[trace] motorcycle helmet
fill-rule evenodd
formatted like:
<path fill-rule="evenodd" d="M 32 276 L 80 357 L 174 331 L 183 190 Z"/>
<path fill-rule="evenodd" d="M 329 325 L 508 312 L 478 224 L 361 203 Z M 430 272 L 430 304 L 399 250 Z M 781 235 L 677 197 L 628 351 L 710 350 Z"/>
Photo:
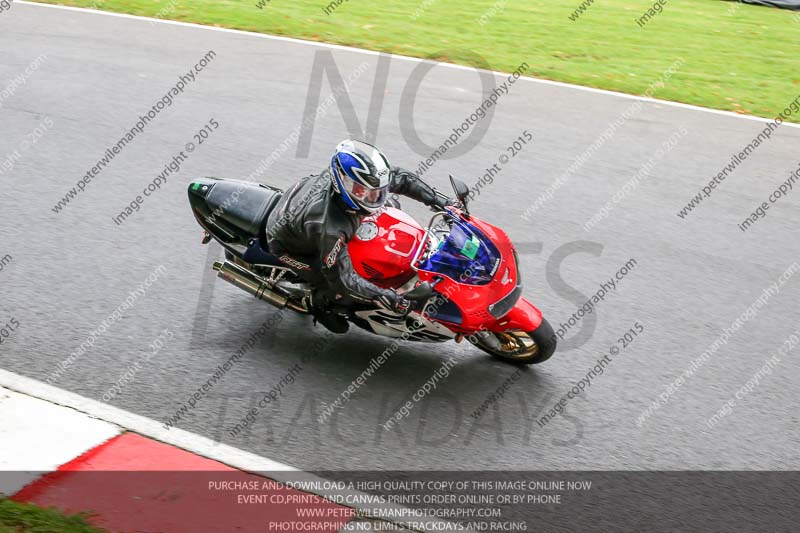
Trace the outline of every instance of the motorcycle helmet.
<path fill-rule="evenodd" d="M 352 140 L 346 140 L 338 144 L 331 160 L 331 176 L 334 189 L 348 207 L 368 213 L 373 213 L 379 210 L 385 204 L 387 197 L 391 170 L 388 162 L 383 153 L 374 146 L 364 142 Z"/>

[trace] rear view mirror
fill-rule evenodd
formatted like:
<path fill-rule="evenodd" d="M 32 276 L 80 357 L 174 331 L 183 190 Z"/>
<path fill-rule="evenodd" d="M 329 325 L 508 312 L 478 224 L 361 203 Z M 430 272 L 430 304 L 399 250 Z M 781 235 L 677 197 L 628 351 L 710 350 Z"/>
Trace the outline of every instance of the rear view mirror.
<path fill-rule="evenodd" d="M 463 182 L 457 179 L 450 175 L 451 184 L 455 193 L 456 197 L 463 206 L 465 211 L 467 211 L 467 201 L 469 197 L 469 187 Z"/>

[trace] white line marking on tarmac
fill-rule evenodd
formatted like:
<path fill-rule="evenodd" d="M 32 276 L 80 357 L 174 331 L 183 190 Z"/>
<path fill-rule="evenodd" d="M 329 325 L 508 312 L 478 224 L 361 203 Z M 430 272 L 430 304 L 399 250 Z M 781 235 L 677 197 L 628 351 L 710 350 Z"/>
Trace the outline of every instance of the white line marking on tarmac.
<path fill-rule="evenodd" d="M 251 471 L 298 471 L 294 468 L 209 439 L 178 428 L 165 429 L 162 423 L 121 409 L 108 404 L 67 391 L 30 378 L 0 369 L 0 386 L 68 407 L 135 432 L 241 469 Z"/>
<path fill-rule="evenodd" d="M 51 471 L 72 460 L 98 445 L 120 434 L 120 427 L 73 410 L 64 409 L 52 403 L 0 387 L 0 470 L 5 471 L 23 470 L 40 471 Z"/>
<path fill-rule="evenodd" d="M 36 380 L 0 368 L 0 386 L 22 394 L 74 409 L 89 416 L 139 434 L 180 448 L 244 471 L 264 475 L 281 482 L 299 481 L 320 484 L 325 480 L 290 466 L 178 428 L 164 429 L 162 423 Z M 303 492 L 314 493 L 340 505 L 359 510 L 366 516 L 372 516 L 371 509 L 379 508 L 397 512 L 394 516 L 416 517 L 413 510 L 395 505 L 376 505 L 368 499 L 371 495 L 355 490 L 308 490 L 304 488 Z M 441 524 L 440 531 L 455 531 L 454 525 L 433 518 L 423 520 L 427 523 Z M 361 503 L 341 503 L 347 495 L 356 499 L 365 498 Z M 404 525 L 405 519 L 375 518 L 384 521 Z"/>
<path fill-rule="evenodd" d="M 205 25 L 201 24 L 161 19 L 68 6 L 45 4 L 23 0 L 16 0 L 15 4 L 20 4 L 88 13 L 187 27 L 196 28 L 280 41 L 334 49 L 377 56 L 385 52 L 379 52 L 341 45 L 311 41 L 293 38 Z M 772 119 L 742 114 L 694 105 L 617 92 L 527 76 L 522 76 L 520 80 L 567 88 L 571 89 L 663 105 L 733 117 L 767 123 L 772 121 Z M 508 72 L 501 72 L 441 62 L 436 63 L 441 66 L 460 70 L 488 72 L 499 76 L 509 76 Z M 420 58 L 391 54 L 392 58 L 406 61 L 421 62 L 426 60 Z M 783 126 L 800 129 L 800 124 L 784 122 Z"/>
<path fill-rule="evenodd" d="M 0 494 L 12 495 L 45 472 L 53 471 L 95 447 L 120 434 L 122 430 L 116 425 L 90 417 L 86 414 L 4 388 L 0 386 L 0 475 Z"/>

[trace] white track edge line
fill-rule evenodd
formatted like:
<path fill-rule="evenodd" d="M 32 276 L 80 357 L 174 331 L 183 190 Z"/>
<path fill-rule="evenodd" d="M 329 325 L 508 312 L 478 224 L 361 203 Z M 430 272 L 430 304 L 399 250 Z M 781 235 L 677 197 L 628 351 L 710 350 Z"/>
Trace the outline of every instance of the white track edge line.
<path fill-rule="evenodd" d="M 299 473 L 304 473 L 300 469 L 263 457 L 179 428 L 164 429 L 162 423 L 45 383 L 32 378 L 11 372 L 0 368 L 0 386 L 28 396 L 73 409 L 121 428 L 185 450 L 246 472 L 262 475 L 267 474 L 269 478 L 282 482 L 296 481 Z M 359 504 L 339 503 L 338 499 L 348 495 L 368 497 L 372 496 L 357 490 L 345 491 L 308 490 L 304 487 L 302 491 L 318 495 L 338 505 L 358 510 L 366 517 L 407 527 L 405 519 L 374 517 L 370 511 L 376 504 Z M 416 521 L 442 525 L 444 531 L 455 531 L 454 525 L 438 519 L 415 517 Z M 405 516 L 414 517 L 414 510 L 396 505 L 377 505 L 382 509 L 399 511 Z M 302 476 L 302 482 L 324 482 L 323 478 L 308 474 Z"/>
<path fill-rule="evenodd" d="M 307 45 L 373 55 L 387 54 L 396 59 L 415 62 L 422 62 L 426 59 L 363 49 L 354 47 L 261 33 L 180 21 L 169 20 L 93 9 L 33 2 L 26 0 L 15 0 L 15 3 L 20 4 L 89 13 L 145 21 L 209 30 Z M 767 123 L 772 122 L 772 119 L 678 102 L 653 98 L 550 80 L 526 76 L 521 76 L 520 80 L 606 95 L 703 112 Z M 436 63 L 440 66 L 461 70 L 486 72 L 499 76 L 508 76 L 510 73 L 483 69 L 437 61 Z M 800 124 L 783 122 L 783 126 L 800 129 Z"/>

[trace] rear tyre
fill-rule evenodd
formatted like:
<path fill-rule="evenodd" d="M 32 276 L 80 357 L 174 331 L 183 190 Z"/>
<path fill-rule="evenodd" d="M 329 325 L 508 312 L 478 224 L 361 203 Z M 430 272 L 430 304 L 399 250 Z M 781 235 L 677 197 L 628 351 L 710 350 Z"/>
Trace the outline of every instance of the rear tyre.
<path fill-rule="evenodd" d="M 474 335 L 467 337 L 470 341 L 482 350 L 495 357 L 514 364 L 539 364 L 549 359 L 555 351 L 557 343 L 556 336 L 553 329 L 544 317 L 539 327 L 531 332 L 525 332 L 521 330 L 510 330 L 498 333 L 490 332 L 499 343 L 499 350 L 495 342 Z"/>

